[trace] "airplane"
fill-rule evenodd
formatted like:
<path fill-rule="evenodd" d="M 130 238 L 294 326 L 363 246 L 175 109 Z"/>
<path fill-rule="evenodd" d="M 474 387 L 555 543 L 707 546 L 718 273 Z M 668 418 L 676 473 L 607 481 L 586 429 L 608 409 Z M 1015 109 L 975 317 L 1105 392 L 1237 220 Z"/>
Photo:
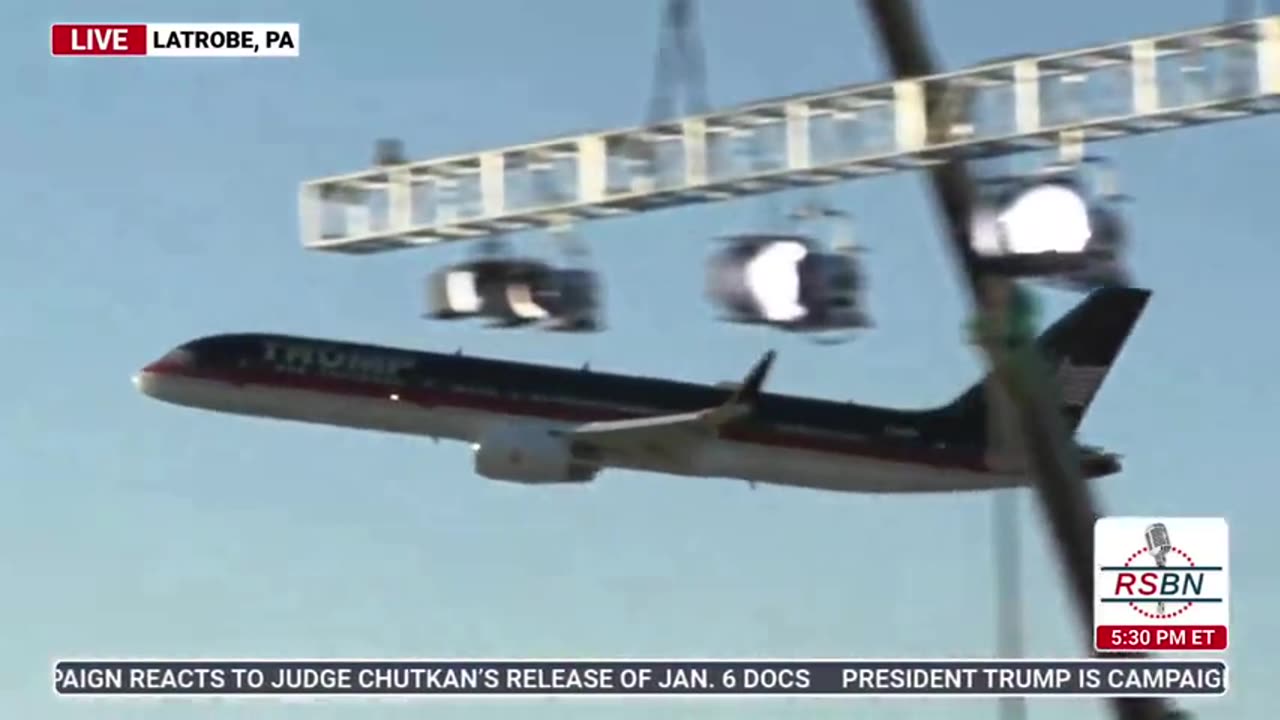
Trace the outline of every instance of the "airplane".
<path fill-rule="evenodd" d="M 949 403 L 928 410 L 896 409 L 762 392 L 776 355 L 766 352 L 740 383 L 709 385 L 557 367 L 283 335 L 239 333 L 208 336 L 185 343 L 143 368 L 133 379 L 141 393 L 169 403 L 212 411 L 470 442 L 476 474 L 487 478 L 530 485 L 590 482 L 604 469 L 617 468 L 826 490 L 875 493 L 961 492 L 1031 485 L 1029 474 L 988 460 L 988 395 L 981 379 Z M 1151 291 L 1134 288 L 1106 288 L 1095 291 L 1036 338 L 1039 348 L 1058 373 L 1062 411 L 1073 435 L 1146 305 Z M 1121 471 L 1118 455 L 1077 442 L 1083 478 L 1099 478 Z"/>

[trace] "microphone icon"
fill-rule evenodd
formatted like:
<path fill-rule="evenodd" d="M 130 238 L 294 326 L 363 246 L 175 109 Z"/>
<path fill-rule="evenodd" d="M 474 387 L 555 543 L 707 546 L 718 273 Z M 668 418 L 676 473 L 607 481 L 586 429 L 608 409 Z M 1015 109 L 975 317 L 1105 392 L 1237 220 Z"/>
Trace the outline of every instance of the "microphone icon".
<path fill-rule="evenodd" d="M 1172 547 L 1166 526 L 1162 523 L 1154 523 L 1147 527 L 1145 533 L 1145 538 L 1148 551 L 1154 560 L 1157 567 L 1165 568 L 1167 556 Z M 1165 602 L 1157 602 L 1157 614 L 1163 614 L 1165 610 Z"/>

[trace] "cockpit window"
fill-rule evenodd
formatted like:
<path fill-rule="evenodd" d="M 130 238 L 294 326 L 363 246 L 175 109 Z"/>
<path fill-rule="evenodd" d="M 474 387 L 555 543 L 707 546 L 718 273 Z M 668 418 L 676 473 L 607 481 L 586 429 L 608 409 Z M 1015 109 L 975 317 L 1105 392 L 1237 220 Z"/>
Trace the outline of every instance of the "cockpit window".
<path fill-rule="evenodd" d="M 185 348 L 191 355 L 194 363 L 201 367 L 226 369 L 236 367 L 245 355 L 244 349 L 245 343 L 242 339 L 232 336 L 214 336 L 200 339 L 188 344 Z"/>
<path fill-rule="evenodd" d="M 181 367 L 188 367 L 195 364 L 195 353 L 185 345 L 172 350 L 163 356 L 158 362 L 163 364 Z"/>

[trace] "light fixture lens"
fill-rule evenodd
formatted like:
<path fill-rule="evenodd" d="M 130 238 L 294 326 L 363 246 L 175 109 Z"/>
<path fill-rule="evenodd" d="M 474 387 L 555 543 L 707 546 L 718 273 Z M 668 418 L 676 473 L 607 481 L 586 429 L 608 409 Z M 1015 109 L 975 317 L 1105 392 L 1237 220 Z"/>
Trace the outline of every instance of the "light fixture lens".
<path fill-rule="evenodd" d="M 975 214 L 972 227 L 972 242 L 976 251 L 983 255 L 1057 253 L 1079 253 L 1085 250 L 1092 235 L 1088 203 L 1080 194 L 1071 188 L 1057 184 L 1045 184 L 1028 189 L 1017 196 L 1014 201 L 1001 210 L 982 209 Z"/>
<path fill-rule="evenodd" d="M 549 317 L 550 313 L 535 301 L 533 289 L 530 282 L 522 281 L 510 282 L 506 289 L 506 298 L 508 305 L 515 317 L 525 320 L 541 320 Z"/>
<path fill-rule="evenodd" d="M 793 322 L 804 317 L 808 311 L 800 302 L 801 282 L 798 267 L 799 263 L 808 253 L 808 249 L 804 244 L 794 241 L 778 241 L 766 246 L 747 262 L 744 271 L 747 283 L 764 320 L 771 322 Z"/>
<path fill-rule="evenodd" d="M 451 311 L 462 313 L 474 313 L 480 311 L 482 302 L 477 290 L 475 273 L 468 271 L 462 271 L 454 270 L 447 273 L 445 279 L 445 287 L 446 301 Z"/>

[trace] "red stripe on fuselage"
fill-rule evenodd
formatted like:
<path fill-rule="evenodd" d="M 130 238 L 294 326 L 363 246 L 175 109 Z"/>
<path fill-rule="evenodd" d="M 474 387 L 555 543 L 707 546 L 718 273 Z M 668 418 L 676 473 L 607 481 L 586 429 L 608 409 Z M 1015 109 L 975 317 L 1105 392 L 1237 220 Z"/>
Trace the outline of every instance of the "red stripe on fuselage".
<path fill-rule="evenodd" d="M 196 370 L 159 361 L 145 368 L 145 372 L 241 385 L 252 385 L 284 389 L 304 390 L 353 397 L 387 398 L 394 393 L 400 402 L 409 402 L 428 409 L 452 408 L 568 422 L 586 422 L 631 419 L 654 416 L 604 407 L 464 391 L 422 388 L 302 374 L 248 370 L 226 371 Z M 721 434 L 724 440 L 791 449 L 797 449 L 943 468 L 984 472 L 988 470 L 980 453 L 955 449 L 916 447 L 897 448 L 877 442 L 825 437 L 784 431 L 752 429 L 748 430 L 727 430 Z"/>

